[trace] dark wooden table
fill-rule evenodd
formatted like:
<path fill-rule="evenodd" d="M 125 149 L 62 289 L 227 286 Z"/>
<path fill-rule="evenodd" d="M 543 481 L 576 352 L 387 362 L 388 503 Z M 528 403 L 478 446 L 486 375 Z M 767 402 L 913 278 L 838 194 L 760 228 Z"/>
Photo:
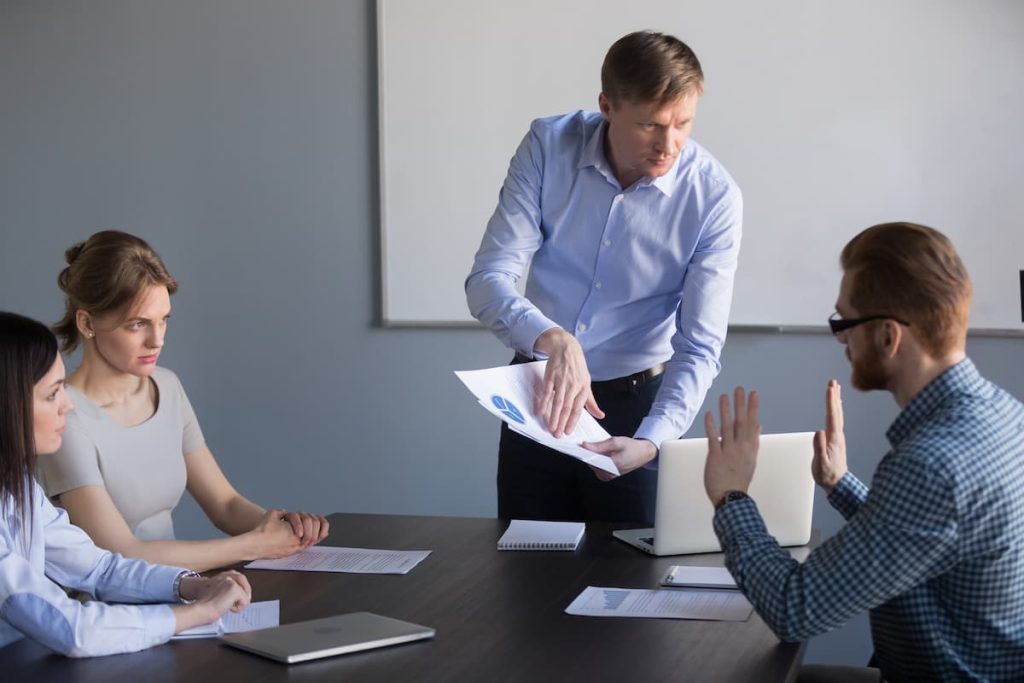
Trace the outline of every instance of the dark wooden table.
<path fill-rule="evenodd" d="M 0 650 L 0 679 L 6 682 L 59 683 L 184 681 L 188 683 L 246 681 L 530 681 L 787 681 L 795 678 L 804 646 L 779 642 L 755 613 L 747 622 L 710 622 L 658 619 L 591 618 L 566 615 L 564 610 L 587 585 L 653 589 L 671 564 L 721 565 L 721 555 L 650 557 L 610 537 L 613 525 L 591 524 L 577 552 L 498 552 L 495 545 L 507 522 L 495 519 L 334 514 L 329 545 L 433 552 L 407 576 L 247 571 L 256 600 L 281 599 L 281 623 L 365 610 L 434 627 L 438 635 L 433 640 L 288 666 L 229 648 L 213 640 L 178 641 L 135 654 L 80 660 L 65 659 L 26 639 Z"/>

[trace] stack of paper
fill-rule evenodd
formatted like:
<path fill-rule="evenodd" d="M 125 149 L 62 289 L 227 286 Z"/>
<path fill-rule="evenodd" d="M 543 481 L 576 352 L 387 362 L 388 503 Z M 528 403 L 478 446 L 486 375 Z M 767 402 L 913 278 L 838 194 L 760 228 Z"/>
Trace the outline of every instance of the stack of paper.
<path fill-rule="evenodd" d="M 227 633 L 237 633 L 279 626 L 279 619 L 280 607 L 279 600 L 252 602 L 241 612 L 228 612 L 215 622 L 211 624 L 194 627 L 181 632 L 172 638 L 176 639 L 206 638 L 215 637 Z"/>
<path fill-rule="evenodd" d="M 620 589 L 616 588 L 588 586 L 566 609 L 566 613 L 574 615 L 600 617 L 631 617 L 684 619 L 726 621 L 744 621 L 748 619 L 753 609 L 751 605 L 741 593 L 737 591 Z"/>
<path fill-rule="evenodd" d="M 277 559 L 257 560 L 244 565 L 248 569 L 345 573 L 392 574 L 406 574 L 431 553 L 425 550 L 403 551 L 323 546 L 312 546 L 289 556 Z"/>
<path fill-rule="evenodd" d="M 473 371 L 456 371 L 456 375 L 477 398 L 479 403 L 489 412 L 501 419 L 513 430 L 543 445 L 576 458 L 590 465 L 615 475 L 619 474 L 617 467 L 609 457 L 582 448 L 579 444 L 584 441 L 595 442 L 610 438 L 609 433 L 588 413 L 584 410 L 573 432 L 556 439 L 546 427 L 543 420 L 533 412 L 534 399 L 539 388 L 542 384 L 547 360 Z"/>

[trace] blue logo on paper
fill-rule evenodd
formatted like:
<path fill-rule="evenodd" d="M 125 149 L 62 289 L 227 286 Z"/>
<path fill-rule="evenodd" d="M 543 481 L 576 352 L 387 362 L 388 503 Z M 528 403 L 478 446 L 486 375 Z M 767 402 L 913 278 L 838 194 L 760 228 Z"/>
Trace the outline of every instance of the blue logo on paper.
<path fill-rule="evenodd" d="M 504 415 L 514 422 L 521 424 L 525 424 L 525 420 L 520 410 L 509 400 L 497 395 L 493 395 L 491 399 L 494 406 Z"/>

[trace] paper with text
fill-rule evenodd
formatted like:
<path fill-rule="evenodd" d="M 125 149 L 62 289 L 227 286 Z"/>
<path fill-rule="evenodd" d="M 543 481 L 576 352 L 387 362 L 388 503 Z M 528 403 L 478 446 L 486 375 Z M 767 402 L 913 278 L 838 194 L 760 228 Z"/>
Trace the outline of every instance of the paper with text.
<path fill-rule="evenodd" d="M 724 621 L 746 621 L 754 608 L 739 591 L 621 589 L 589 586 L 564 610 L 569 614 L 582 616 L 661 618 Z"/>
<path fill-rule="evenodd" d="M 332 547 L 326 546 L 313 546 L 285 558 L 266 560 L 256 560 L 244 566 L 249 569 L 346 573 L 394 574 L 406 574 L 430 554 L 430 550 L 403 551 Z"/>
<path fill-rule="evenodd" d="M 236 633 L 279 626 L 280 620 L 280 601 L 276 600 L 254 602 L 239 612 L 227 612 L 218 620 L 211 624 L 199 626 L 188 629 L 172 637 L 176 639 L 205 638 L 214 637 L 227 633 Z"/>
<path fill-rule="evenodd" d="M 609 457 L 582 448 L 579 444 L 584 441 L 595 442 L 608 439 L 611 435 L 584 409 L 573 432 L 556 439 L 547 428 L 544 422 L 534 411 L 534 398 L 542 383 L 547 360 L 472 371 L 455 371 L 456 375 L 477 398 L 482 407 L 508 424 L 509 428 L 524 436 L 552 449 L 571 456 L 588 464 L 615 475 L 619 474 L 617 467 Z"/>

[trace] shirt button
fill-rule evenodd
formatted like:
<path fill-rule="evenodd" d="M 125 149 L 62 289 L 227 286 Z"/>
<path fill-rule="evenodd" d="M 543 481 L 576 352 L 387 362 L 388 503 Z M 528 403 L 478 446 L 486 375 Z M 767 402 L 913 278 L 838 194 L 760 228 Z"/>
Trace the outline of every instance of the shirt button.
<path fill-rule="evenodd" d="M 612 244 L 610 239 L 606 239 L 603 241 L 603 245 L 606 247 L 610 247 L 611 245 Z"/>
<path fill-rule="evenodd" d="M 617 202 L 621 202 L 623 198 L 623 194 L 619 194 L 615 196 L 614 201 Z"/>
<path fill-rule="evenodd" d="M 598 282 L 595 282 L 594 287 L 599 290 L 602 288 L 602 284 L 599 280 Z"/>
<path fill-rule="evenodd" d="M 579 323 L 578 328 L 579 332 L 586 332 L 588 328 L 588 326 L 584 323 Z"/>

